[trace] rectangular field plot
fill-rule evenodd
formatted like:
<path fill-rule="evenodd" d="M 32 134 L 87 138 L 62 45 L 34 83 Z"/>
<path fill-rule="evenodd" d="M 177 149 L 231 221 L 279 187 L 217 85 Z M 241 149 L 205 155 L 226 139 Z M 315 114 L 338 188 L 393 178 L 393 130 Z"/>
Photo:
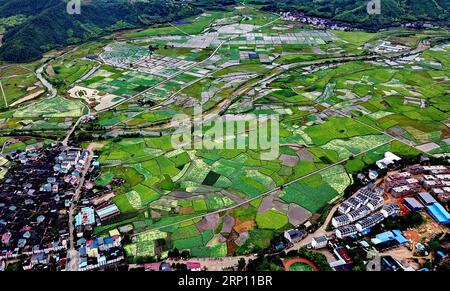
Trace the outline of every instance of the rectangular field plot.
<path fill-rule="evenodd" d="M 66 99 L 61 97 L 56 97 L 44 100 L 32 106 L 24 108 L 19 110 L 14 113 L 14 117 L 20 118 L 27 117 L 78 117 L 82 115 L 85 109 L 84 105 L 79 101 Z"/>
<path fill-rule="evenodd" d="M 320 175 L 316 175 L 312 177 L 301 181 L 291 185 L 284 189 L 280 196 L 282 200 L 288 203 L 294 203 L 308 210 L 312 213 L 314 213 L 318 211 L 339 195 L 337 191 L 327 183 L 323 181 Z"/>
<path fill-rule="evenodd" d="M 126 71 L 104 66 L 99 70 L 90 78 L 82 83 L 83 85 L 89 88 L 119 96 L 120 97 L 130 98 L 144 91 L 161 82 L 163 78 L 149 74 L 132 71 Z"/>
<path fill-rule="evenodd" d="M 108 64 L 114 67 L 125 69 L 132 69 L 166 78 L 171 77 L 184 70 L 187 70 L 197 63 L 172 56 L 166 56 L 157 54 L 150 50 L 148 46 L 141 46 L 118 42 L 119 43 L 114 43 L 105 48 L 105 52 L 101 54 L 101 58 Z"/>

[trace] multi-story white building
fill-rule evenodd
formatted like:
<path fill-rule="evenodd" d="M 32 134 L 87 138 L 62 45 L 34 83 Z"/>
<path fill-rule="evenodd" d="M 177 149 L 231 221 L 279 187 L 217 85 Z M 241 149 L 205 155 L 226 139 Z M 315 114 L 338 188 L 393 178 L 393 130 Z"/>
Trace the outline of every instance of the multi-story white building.
<path fill-rule="evenodd" d="M 334 228 L 338 228 L 338 227 L 347 225 L 351 223 L 349 217 L 345 214 L 333 218 L 332 220 L 332 224 Z"/>
<path fill-rule="evenodd" d="M 371 209 L 368 206 L 364 205 L 359 208 L 354 210 L 347 214 L 348 217 L 351 222 L 354 222 L 365 217 L 366 216 L 371 213 Z"/>
<path fill-rule="evenodd" d="M 378 212 L 368 217 L 363 219 L 355 224 L 357 231 L 362 232 L 367 229 L 372 227 L 379 223 L 385 219 L 384 215 L 380 212 Z"/>
<path fill-rule="evenodd" d="M 385 218 L 389 218 L 387 217 L 392 216 L 398 215 L 400 211 L 400 207 L 395 203 L 389 203 L 391 204 L 386 204 L 380 212 L 384 215 Z"/>
<path fill-rule="evenodd" d="M 355 225 L 349 225 L 345 226 L 342 226 L 336 229 L 335 233 L 337 237 L 341 239 L 354 235 L 358 233 L 358 230 Z"/>
<path fill-rule="evenodd" d="M 328 240 L 327 236 L 323 235 L 325 236 L 314 237 L 311 242 L 311 245 L 314 249 L 318 249 L 323 248 L 327 246 Z"/>

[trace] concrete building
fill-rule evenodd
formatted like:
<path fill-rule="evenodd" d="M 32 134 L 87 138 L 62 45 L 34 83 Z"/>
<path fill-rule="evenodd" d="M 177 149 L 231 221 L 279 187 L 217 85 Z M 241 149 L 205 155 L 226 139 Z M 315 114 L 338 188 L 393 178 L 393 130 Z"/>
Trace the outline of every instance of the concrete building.
<path fill-rule="evenodd" d="M 311 242 L 311 246 L 315 249 L 318 249 L 326 247 L 328 243 L 328 239 L 327 236 L 323 235 L 325 236 L 314 237 Z"/>
<path fill-rule="evenodd" d="M 360 221 L 355 224 L 356 228 L 359 232 L 362 232 L 374 226 L 379 223 L 385 219 L 384 215 L 380 212 L 378 212 Z"/>
<path fill-rule="evenodd" d="M 337 228 L 335 233 L 337 237 L 341 239 L 354 235 L 358 233 L 358 230 L 355 225 L 346 225 L 348 226 L 344 226 Z"/>
<path fill-rule="evenodd" d="M 289 230 L 284 232 L 284 237 L 291 243 L 295 243 L 300 241 L 306 237 L 307 236 L 307 232 L 294 229 Z"/>
<path fill-rule="evenodd" d="M 364 205 L 359 208 L 354 210 L 347 214 L 348 217 L 351 222 L 354 222 L 361 219 L 370 214 L 372 210 L 368 207 L 369 206 Z"/>
<path fill-rule="evenodd" d="M 404 199 L 403 203 L 410 211 L 415 212 L 421 211 L 424 207 L 417 199 L 410 197 L 408 197 Z"/>
<path fill-rule="evenodd" d="M 384 159 L 377 161 L 376 164 L 380 169 L 385 169 L 396 162 L 401 160 L 401 158 L 390 152 L 386 152 L 385 155 Z"/>
<path fill-rule="evenodd" d="M 345 214 L 333 218 L 332 220 L 332 224 L 334 228 L 338 228 L 338 227 L 347 225 L 351 223 L 349 217 Z"/>
<path fill-rule="evenodd" d="M 389 203 L 391 204 L 386 204 L 380 212 L 386 217 L 384 218 L 386 218 L 398 215 L 400 212 L 400 208 L 398 204 L 394 203 Z"/>

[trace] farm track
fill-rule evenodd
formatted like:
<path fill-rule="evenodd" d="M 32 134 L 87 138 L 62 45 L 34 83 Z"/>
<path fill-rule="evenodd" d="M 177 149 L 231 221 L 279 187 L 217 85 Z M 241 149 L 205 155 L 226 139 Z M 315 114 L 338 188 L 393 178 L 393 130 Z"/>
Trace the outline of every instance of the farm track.
<path fill-rule="evenodd" d="M 134 236 L 151 231 L 160 229 L 203 218 L 210 215 L 226 212 L 245 205 L 253 201 L 264 197 L 291 185 L 347 162 L 350 158 L 347 158 L 298 178 L 295 179 L 283 185 L 254 197 L 228 207 L 172 223 L 157 227 L 151 228 L 139 233 L 134 234 Z M 332 62 L 338 62 L 342 63 L 375 59 L 381 57 L 377 55 L 372 55 L 368 56 L 350 56 L 330 58 L 314 61 L 301 62 L 282 66 L 282 65 L 275 67 L 282 70 L 275 72 L 256 83 L 257 84 L 269 80 L 274 77 L 281 75 L 287 71 L 301 67 L 313 65 L 320 65 Z M 99 113 L 113 110 L 121 105 L 134 99 L 150 91 L 158 86 L 163 85 L 184 73 L 205 63 L 212 59 L 223 46 L 227 42 L 234 38 L 230 38 L 221 42 L 221 43 L 208 58 L 185 69 L 141 92 L 106 109 L 98 112 Z M 57 95 L 56 89 L 44 78 L 42 74 L 47 62 L 36 71 L 36 76 L 48 90 L 51 98 Z M 366 153 L 390 143 L 393 140 L 398 140 L 404 142 L 393 136 L 360 121 L 356 120 L 358 122 L 377 130 L 390 137 L 389 141 L 360 153 L 356 156 L 364 155 Z M 82 118 L 90 114 L 81 116 L 67 134 L 62 143 L 67 146 L 71 136 L 81 122 Z M 231 97 L 239 97 L 239 92 L 244 92 L 249 88 L 255 86 L 255 83 L 248 83 L 236 90 Z M 72 225 L 75 203 L 71 206 L 69 225 Z M 164 103 L 170 102 L 175 97 L 178 92 L 169 97 Z M 277 21 L 277 19 L 257 28 L 260 29 Z M 70 250 L 74 250 L 74 237 L 70 241 L 71 246 Z M 416 54 L 418 49 L 420 51 L 426 48 L 419 47 L 419 48 L 409 53 Z M 81 187 L 77 189 L 77 198 L 81 193 Z M 352 117 L 341 112 L 338 113 L 351 119 Z M 148 109 L 149 111 L 161 105 L 158 105 Z M 222 112 L 224 108 L 220 108 L 218 115 Z M 192 85 L 200 80 L 197 80 L 188 85 Z M 90 160 L 92 156 L 92 148 L 90 151 Z M 402 54 L 402 57 L 408 54 Z M 116 126 L 121 123 L 112 126 Z"/>
<path fill-rule="evenodd" d="M 186 69 L 183 70 L 172 76 L 171 77 L 156 84 L 144 91 L 139 93 L 132 97 L 123 101 L 118 103 L 114 106 L 104 110 L 104 111 L 108 111 L 112 109 L 116 108 L 122 104 L 134 99 L 161 85 L 163 85 L 177 77 L 182 74 L 194 68 L 196 68 L 213 58 L 224 44 L 239 37 L 238 35 L 225 40 L 220 43 L 220 44 L 212 53 L 208 58 L 200 62 L 194 64 Z M 216 71 L 192 82 L 178 91 L 172 94 L 169 98 L 165 100 L 160 104 L 154 106 L 127 119 L 127 120 L 119 122 L 107 128 L 109 129 L 113 128 L 120 124 L 124 123 L 141 114 L 152 110 L 161 106 L 165 104 L 169 104 L 176 96 L 180 92 L 186 88 L 200 81 L 217 72 Z M 259 30 L 267 26 L 269 26 L 280 19 L 280 18 L 277 14 L 278 18 L 274 20 L 251 31 L 252 32 Z M 222 67 L 218 72 L 223 69 Z M 102 110 L 98 112 L 103 112 Z"/>
<path fill-rule="evenodd" d="M 336 62 L 340 65 L 350 62 L 359 61 L 364 61 L 373 60 L 382 57 L 381 55 L 365 55 L 361 56 L 353 55 L 349 55 L 345 56 L 328 58 L 312 61 L 299 62 L 285 65 L 278 65 L 271 69 L 272 74 L 269 76 L 255 83 L 245 84 L 244 82 L 244 87 L 238 87 L 231 97 L 237 97 L 250 88 L 258 85 L 259 84 L 283 74 L 291 70 L 307 66 L 323 65 Z M 182 89 L 173 94 L 161 104 L 156 105 L 149 109 L 138 113 L 123 121 L 117 123 L 107 128 L 110 129 L 115 128 L 119 125 L 127 122 L 139 115 L 165 105 L 169 104 L 178 93 L 184 89 Z M 419 53 L 429 48 L 421 42 L 420 42 L 417 48 L 411 51 L 398 54 L 393 54 L 389 56 L 390 59 L 401 58 Z M 139 127 L 148 131 L 154 131 L 169 130 L 174 126 L 169 123 L 167 124 L 158 125 L 153 127 L 145 126 Z M 196 83 L 209 76 L 204 77 L 192 82 L 191 85 Z M 223 112 L 227 109 L 223 107 L 218 110 L 219 112 Z M 233 100 L 232 100 L 228 104 L 232 104 Z M 210 58 L 214 57 L 213 53 Z M 214 118 L 213 115 L 209 120 Z M 222 106 L 225 102 L 221 102 Z M 406 142 L 402 141 L 400 142 L 404 143 Z M 226 41 L 233 40 L 231 39 Z"/>
<path fill-rule="evenodd" d="M 327 170 L 341 164 L 346 162 L 351 158 L 347 158 L 326 167 L 305 175 L 283 185 L 252 198 L 244 201 L 235 205 L 212 212 L 200 215 L 187 219 L 166 225 L 148 229 L 140 233 L 135 234 L 134 236 L 154 230 L 160 230 L 160 229 L 176 225 L 198 219 L 201 219 L 207 216 L 229 211 L 271 194 L 276 191 L 279 191 L 286 187 Z M 345 62 L 369 60 L 380 58 L 382 56 L 376 55 L 371 55 L 369 56 L 350 56 L 338 58 L 333 58 L 317 61 L 311 61 L 292 64 L 284 66 L 281 66 L 282 71 L 265 78 L 258 83 L 262 82 L 267 79 L 269 79 L 275 75 L 276 76 L 290 70 L 300 67 L 318 64 L 325 64 L 329 62 L 339 61 L 343 63 Z M 353 119 L 354 120 L 363 125 L 373 129 L 390 138 L 390 140 L 382 144 L 364 151 L 355 156 L 355 157 L 363 155 L 367 153 L 390 143 L 395 140 L 399 141 L 410 146 L 410 145 L 398 138 L 389 134 L 378 128 L 374 127 L 356 119 L 351 116 L 336 110 L 341 116 Z M 391 55 L 390 58 L 402 58 L 406 56 L 413 55 L 423 51 L 429 47 L 424 45 L 420 45 L 415 49 L 405 53 Z M 245 91 L 246 87 L 255 86 L 255 84 L 249 84 L 241 88 L 237 88 L 239 92 Z M 231 95 L 235 97 L 236 91 Z"/>
<path fill-rule="evenodd" d="M 189 222 L 193 220 L 201 219 L 207 216 L 229 211 L 242 206 L 246 205 L 251 202 L 264 197 L 273 193 L 277 191 L 280 191 L 289 186 L 310 177 L 321 173 L 334 167 L 342 164 L 350 160 L 350 158 L 347 158 L 330 165 L 326 167 L 315 171 L 286 183 L 271 190 L 237 204 L 211 212 L 199 215 L 173 223 L 148 229 L 139 233 L 134 234 L 133 237 L 137 236 L 144 233 L 160 229 L 177 225 L 182 223 Z M 390 139 L 389 141 L 366 150 L 353 157 L 358 157 L 392 142 Z"/>

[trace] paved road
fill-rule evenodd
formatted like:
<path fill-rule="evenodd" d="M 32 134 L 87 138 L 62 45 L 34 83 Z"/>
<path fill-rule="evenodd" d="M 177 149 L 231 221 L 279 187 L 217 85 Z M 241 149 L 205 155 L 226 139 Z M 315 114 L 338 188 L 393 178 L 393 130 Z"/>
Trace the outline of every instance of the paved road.
<path fill-rule="evenodd" d="M 346 162 L 350 159 L 348 158 L 342 160 L 330 165 L 326 167 L 315 171 L 286 183 L 283 185 L 271 190 L 254 197 L 246 200 L 242 202 L 226 208 L 221 209 L 205 214 L 200 215 L 172 223 L 157 227 L 151 228 L 139 233 L 134 233 L 133 237 L 143 233 L 168 227 L 176 225 L 198 219 L 201 219 L 207 216 L 215 214 L 220 214 L 220 213 L 232 210 L 241 206 L 247 205 L 249 203 L 255 200 L 262 198 L 275 192 L 280 191 L 285 188 L 300 181 L 320 173 L 341 164 Z M 359 156 L 390 143 L 393 140 L 391 140 L 384 143 L 371 148 L 366 150 L 355 156 L 355 157 Z"/>
<path fill-rule="evenodd" d="M 79 258 L 79 255 L 75 248 L 75 238 L 74 233 L 75 229 L 74 220 L 75 213 L 77 209 L 78 202 L 80 199 L 83 186 L 84 186 L 86 175 L 88 173 L 94 154 L 94 150 L 102 146 L 103 145 L 93 142 L 88 147 L 86 150 L 89 152 L 85 165 L 81 173 L 80 183 L 76 189 L 69 210 L 69 222 L 68 220 L 69 228 L 69 240 L 68 263 L 68 271 L 77 271 L 79 266 L 78 262 Z"/>
<path fill-rule="evenodd" d="M 43 73 L 44 68 L 47 66 L 48 62 L 47 62 L 37 69 L 35 73 L 37 78 L 38 78 L 43 85 L 47 88 L 48 92 L 48 98 L 51 98 L 56 97 L 57 93 L 57 92 L 56 88 L 52 87 L 54 86 L 44 78 Z"/>
<path fill-rule="evenodd" d="M 0 90 L 1 90 L 5 105 L 6 108 L 10 107 L 9 106 L 7 100 L 6 95 L 4 91 L 3 86 L 0 80 Z"/>
<path fill-rule="evenodd" d="M 230 41 L 239 37 L 239 35 L 237 35 L 222 41 L 219 45 L 212 53 L 208 58 L 200 62 L 196 63 L 181 71 L 167 79 L 166 79 L 161 82 L 156 84 L 144 91 L 137 94 L 126 100 L 122 101 L 113 106 L 102 111 L 108 111 L 117 107 L 124 103 L 134 99 L 148 92 L 157 87 L 166 83 L 184 73 L 194 68 L 198 67 L 213 58 L 224 44 Z M 280 17 L 266 24 L 256 28 L 251 31 L 252 32 L 257 31 L 265 27 L 269 26 L 273 23 L 279 20 L 282 17 Z M 168 99 L 164 100 L 162 104 L 166 104 L 171 101 L 176 97 L 179 92 L 183 90 L 183 88 L 177 92 L 171 95 Z M 142 114 L 143 112 L 139 112 L 139 113 L 124 121 L 119 122 L 107 128 L 113 128 L 120 124 L 124 123 L 128 121 L 138 115 Z M 150 108 L 144 112 L 147 112 L 160 106 L 161 106 L 161 103 Z M 196 83 L 205 78 L 205 77 L 194 81 L 191 85 Z"/>

